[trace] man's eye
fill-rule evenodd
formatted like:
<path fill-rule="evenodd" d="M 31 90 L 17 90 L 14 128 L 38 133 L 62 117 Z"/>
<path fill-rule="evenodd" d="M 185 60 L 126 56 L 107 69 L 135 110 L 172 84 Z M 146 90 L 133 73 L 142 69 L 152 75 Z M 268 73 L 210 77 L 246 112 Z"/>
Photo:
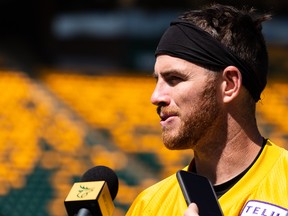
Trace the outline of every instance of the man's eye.
<path fill-rule="evenodd" d="M 168 84 L 173 86 L 176 85 L 182 81 L 184 80 L 180 77 L 176 76 L 168 76 L 166 80 Z"/>

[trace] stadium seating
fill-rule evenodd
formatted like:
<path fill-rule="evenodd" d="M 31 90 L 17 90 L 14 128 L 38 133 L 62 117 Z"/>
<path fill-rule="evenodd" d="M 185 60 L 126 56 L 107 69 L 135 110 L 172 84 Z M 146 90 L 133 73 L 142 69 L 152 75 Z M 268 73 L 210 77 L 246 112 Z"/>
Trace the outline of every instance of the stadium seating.
<path fill-rule="evenodd" d="M 155 83 L 152 77 L 145 75 L 91 75 L 46 69 L 36 78 L 32 78 L 21 71 L 0 71 L 0 87 L 2 91 L 0 99 L 0 184 L 0 215 L 21 216 L 61 216 L 66 215 L 63 202 L 74 181 L 78 181 L 83 173 L 90 167 L 98 165 L 105 165 L 115 170 L 120 180 L 119 192 L 115 201 L 117 209 L 114 216 L 122 216 L 138 193 L 144 188 L 167 176 L 186 165 L 193 154 L 191 151 L 169 151 L 161 144 L 159 121 L 150 99 Z M 263 94 L 262 99 L 257 106 L 258 121 L 261 132 L 283 147 L 288 148 L 287 141 L 287 135 L 288 130 L 285 112 L 288 108 L 287 97 L 288 83 L 272 80 Z"/>

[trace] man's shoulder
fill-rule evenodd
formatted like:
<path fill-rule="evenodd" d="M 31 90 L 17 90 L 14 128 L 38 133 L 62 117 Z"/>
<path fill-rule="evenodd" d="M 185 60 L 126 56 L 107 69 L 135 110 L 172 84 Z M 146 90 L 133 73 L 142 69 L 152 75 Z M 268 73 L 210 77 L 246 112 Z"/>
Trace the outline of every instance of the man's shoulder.
<path fill-rule="evenodd" d="M 165 215 L 164 211 L 165 212 L 173 212 L 176 208 L 176 212 L 182 211 L 183 209 L 187 208 L 187 206 L 176 177 L 176 172 L 168 177 L 158 182 L 147 188 L 139 194 L 128 211 L 127 215 L 140 215 L 140 211 L 142 215 Z"/>
<path fill-rule="evenodd" d="M 288 150 L 285 148 L 281 146 L 276 144 L 272 141 L 269 139 L 268 139 L 266 144 L 266 148 L 269 150 L 266 152 L 270 153 L 268 152 L 274 152 L 280 155 L 285 159 L 288 159 L 287 156 L 288 158 Z"/>
<path fill-rule="evenodd" d="M 261 165 L 265 164 L 265 167 L 273 167 L 273 170 L 277 169 L 277 168 L 281 170 L 281 169 L 285 169 L 285 171 L 288 167 L 288 150 L 285 148 L 279 145 L 275 144 L 270 140 L 268 140 L 264 149 L 263 154 L 264 155 L 259 156 L 263 159 L 259 161 L 261 161 Z M 286 176 L 286 172 L 284 172 L 285 174 Z"/>
<path fill-rule="evenodd" d="M 145 189 L 142 193 L 147 194 L 158 193 L 159 190 L 164 191 L 173 189 L 176 185 L 178 187 L 176 175 L 175 173 L 171 175 L 162 180 L 158 181 L 158 182 Z"/>
<path fill-rule="evenodd" d="M 161 180 L 143 190 L 139 195 L 138 198 L 144 199 L 145 201 L 148 197 L 150 200 L 154 198 L 152 197 L 157 197 L 158 200 L 162 195 L 164 197 L 168 195 L 166 194 L 172 195 L 170 194 L 176 193 L 174 194 L 181 192 L 180 189 L 180 187 L 177 180 L 176 173 L 174 173 L 164 179 Z M 187 170 L 188 166 L 184 168 L 183 169 L 183 170 Z"/>
<path fill-rule="evenodd" d="M 179 185 L 177 180 L 176 173 L 173 173 L 173 174 L 158 182 L 145 189 L 143 192 L 146 193 L 150 193 L 157 192 L 159 190 L 170 190 L 174 188 L 175 188 L 179 189 Z M 188 166 L 187 166 L 182 170 L 187 170 L 188 168 Z"/>

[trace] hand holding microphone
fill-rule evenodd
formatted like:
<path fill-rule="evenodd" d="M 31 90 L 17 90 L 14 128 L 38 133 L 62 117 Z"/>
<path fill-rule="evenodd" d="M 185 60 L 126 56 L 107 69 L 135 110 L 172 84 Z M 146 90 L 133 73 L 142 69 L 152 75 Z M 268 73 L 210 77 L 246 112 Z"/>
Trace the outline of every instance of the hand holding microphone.
<path fill-rule="evenodd" d="M 117 194 L 119 185 L 118 178 L 114 171 L 108 167 L 102 166 L 97 166 L 90 169 L 84 173 L 81 179 L 81 182 L 74 183 L 74 184 L 64 202 L 66 210 L 69 216 L 111 216 L 113 213 L 115 207 L 114 206 L 113 201 Z"/>
<path fill-rule="evenodd" d="M 199 211 L 197 205 L 195 203 L 191 203 L 188 207 L 184 213 L 184 216 L 199 216 Z"/>
<path fill-rule="evenodd" d="M 223 216 L 223 213 L 219 204 L 213 187 L 210 182 L 206 177 L 198 175 L 194 173 L 185 171 L 183 170 L 179 170 L 176 175 L 179 184 L 188 207 L 186 216 L 195 215 L 195 210 L 198 210 L 200 215 L 209 216 Z M 192 205 L 190 206 L 191 203 L 195 203 L 197 206 Z M 193 209 L 195 209 L 194 214 L 193 213 Z"/>

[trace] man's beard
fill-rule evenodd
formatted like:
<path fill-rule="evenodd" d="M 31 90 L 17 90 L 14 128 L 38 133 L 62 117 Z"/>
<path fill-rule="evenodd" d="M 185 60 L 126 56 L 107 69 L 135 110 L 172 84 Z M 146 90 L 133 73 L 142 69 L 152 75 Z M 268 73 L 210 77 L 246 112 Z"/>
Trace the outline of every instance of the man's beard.
<path fill-rule="evenodd" d="M 171 129 L 167 129 L 163 128 L 162 135 L 163 142 L 165 146 L 169 149 L 174 150 L 189 149 L 193 149 L 197 142 L 206 135 L 208 130 L 212 126 L 220 111 L 219 105 L 218 105 L 216 97 L 216 87 L 210 81 L 211 86 L 208 81 L 207 87 L 203 92 L 196 104 L 191 107 L 191 111 L 189 115 L 185 117 L 184 122 L 182 117 L 182 121 L 180 126 L 176 130 L 178 131 L 171 131 Z M 181 118 L 181 116 L 178 117 Z"/>

